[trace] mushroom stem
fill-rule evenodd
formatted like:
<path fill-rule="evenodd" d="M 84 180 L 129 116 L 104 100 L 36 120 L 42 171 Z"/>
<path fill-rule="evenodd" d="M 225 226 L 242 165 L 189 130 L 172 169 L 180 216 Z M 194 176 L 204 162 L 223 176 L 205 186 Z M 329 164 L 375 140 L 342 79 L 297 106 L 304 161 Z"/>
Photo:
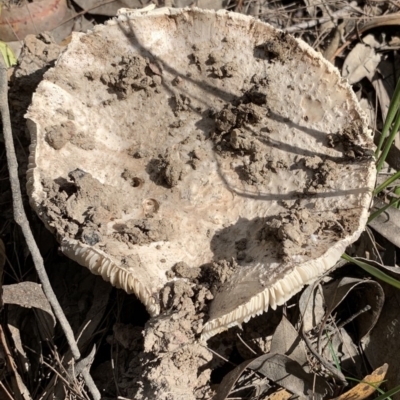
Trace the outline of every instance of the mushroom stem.
<path fill-rule="evenodd" d="M 184 299 L 182 309 L 178 311 L 168 311 L 150 319 L 144 328 L 144 352 L 142 356 L 142 369 L 140 378 L 142 390 L 135 395 L 134 399 L 152 399 L 165 400 L 170 399 L 172 394 L 177 398 L 188 400 L 193 400 L 197 398 L 195 394 L 197 389 L 206 387 L 210 379 L 210 369 L 204 367 L 212 360 L 212 354 L 208 348 L 198 342 L 193 334 L 192 323 L 182 323 L 194 309 L 189 299 Z M 190 365 L 186 361 L 190 359 Z M 191 368 L 187 368 L 188 364 Z"/>

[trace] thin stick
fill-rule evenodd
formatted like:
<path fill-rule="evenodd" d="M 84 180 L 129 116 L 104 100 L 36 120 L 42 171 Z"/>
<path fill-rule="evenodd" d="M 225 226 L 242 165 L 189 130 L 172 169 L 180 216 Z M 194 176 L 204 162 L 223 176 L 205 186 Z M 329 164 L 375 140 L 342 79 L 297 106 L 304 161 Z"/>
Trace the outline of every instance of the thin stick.
<path fill-rule="evenodd" d="M 347 6 L 333 13 L 329 16 L 319 18 L 297 24 L 284 29 L 285 32 L 290 33 L 296 32 L 300 30 L 308 29 L 332 20 L 349 17 L 350 8 L 351 7 Z"/>
<path fill-rule="evenodd" d="M 301 335 L 307 346 L 310 351 L 319 362 L 331 373 L 333 377 L 339 381 L 343 386 L 347 386 L 348 384 L 345 378 L 341 372 L 341 371 L 337 370 L 336 367 L 326 360 L 314 349 L 313 345 L 310 340 L 307 336 L 303 329 Z"/>
<path fill-rule="evenodd" d="M 64 383 L 65 386 L 69 388 L 74 394 L 75 395 L 81 397 L 79 398 L 83 398 L 82 394 L 77 391 L 75 387 L 65 378 L 64 378 L 60 372 L 59 372 L 52 366 L 44 360 L 43 359 L 42 363 L 51 370 L 52 370 L 54 374 L 58 376 Z"/>
<path fill-rule="evenodd" d="M 244 346 L 246 346 L 250 351 L 251 352 L 255 355 L 257 356 L 257 353 L 243 340 L 239 334 L 237 334 L 237 336 Z"/>
<path fill-rule="evenodd" d="M 10 117 L 8 102 L 8 89 L 7 70 L 4 60 L 0 56 L 0 109 L 3 126 L 3 133 L 6 151 L 10 182 L 13 200 L 13 206 L 15 222 L 20 226 L 31 254 L 37 274 L 40 280 L 45 294 L 65 334 L 72 353 L 75 360 L 79 360 L 81 357 L 72 329 L 57 299 L 51 285 L 44 267 L 43 259 L 35 241 L 26 215 L 24 210 L 21 191 L 18 176 L 18 165 L 13 140 Z M 86 369 L 81 373 L 89 390 L 95 400 L 100 400 L 101 395 Z"/>
<path fill-rule="evenodd" d="M 0 380 L 0 386 L 7 395 L 10 400 L 13 400 L 13 398 L 3 383 Z"/>
<path fill-rule="evenodd" d="M 73 16 L 63 21 L 55 28 L 53 29 L 56 29 L 66 23 L 93 10 L 107 4 L 112 3 L 117 1 L 119 0 L 109 0 L 96 4 L 89 8 L 84 10 L 77 13 Z"/>
<path fill-rule="evenodd" d="M 238 365 L 230 361 L 215 351 L 206 346 L 207 345 L 200 344 L 201 346 L 205 348 L 209 351 L 215 355 L 219 358 L 228 363 L 236 367 Z"/>
<path fill-rule="evenodd" d="M 18 36 L 13 27 L 10 23 L 8 19 L 9 18 L 5 18 L 6 21 L 8 25 L 12 31 L 14 35 L 18 42 L 19 41 L 21 44 L 22 42 L 22 41 Z"/>
<path fill-rule="evenodd" d="M 38 31 L 35 23 L 33 18 L 32 17 L 32 16 L 29 5 L 28 6 L 28 2 L 29 1 L 25 0 L 25 6 L 28 11 L 32 24 L 34 28 L 36 36 L 38 33 Z"/>

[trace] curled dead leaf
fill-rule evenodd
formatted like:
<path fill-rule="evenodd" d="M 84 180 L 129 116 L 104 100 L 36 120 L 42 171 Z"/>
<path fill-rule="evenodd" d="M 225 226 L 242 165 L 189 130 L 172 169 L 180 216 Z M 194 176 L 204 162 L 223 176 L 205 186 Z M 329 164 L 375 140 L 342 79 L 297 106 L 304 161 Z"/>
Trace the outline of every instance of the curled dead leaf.
<path fill-rule="evenodd" d="M 265 354 L 252 360 L 247 360 L 241 364 L 223 378 L 214 400 L 225 400 L 242 374 L 246 370 L 252 370 L 264 376 L 270 381 L 274 382 L 294 394 L 302 398 L 312 395 L 314 399 L 321 399 L 329 393 L 330 389 L 327 383 L 321 377 L 308 373 L 302 368 L 298 362 L 285 355 L 279 354 Z"/>
<path fill-rule="evenodd" d="M 347 78 L 350 84 L 358 82 L 367 76 L 370 80 L 375 72 L 377 66 L 381 60 L 381 54 L 377 53 L 376 49 L 379 45 L 373 35 L 368 35 L 364 39 L 362 43 L 357 44 L 347 57 L 344 63 L 342 73 L 343 77 Z"/>
<path fill-rule="evenodd" d="M 370 280 L 363 280 L 349 277 L 345 277 L 340 280 L 337 280 L 323 287 L 324 296 L 326 301 L 327 313 L 331 313 L 347 298 L 347 302 L 351 307 L 352 312 L 358 317 L 353 320 L 357 327 L 358 339 L 360 341 L 367 336 L 376 323 L 383 307 L 385 297 L 381 285 L 377 282 Z M 360 312 L 367 307 L 367 312 Z"/>
<path fill-rule="evenodd" d="M 17 284 L 7 285 L 3 286 L 3 298 L 4 304 L 11 304 L 26 308 L 35 308 L 37 317 L 39 321 L 39 325 L 42 339 L 47 340 L 53 337 L 53 332 L 56 322 L 55 318 L 50 305 L 46 297 L 43 292 L 41 285 L 33 282 L 21 282 Z"/>

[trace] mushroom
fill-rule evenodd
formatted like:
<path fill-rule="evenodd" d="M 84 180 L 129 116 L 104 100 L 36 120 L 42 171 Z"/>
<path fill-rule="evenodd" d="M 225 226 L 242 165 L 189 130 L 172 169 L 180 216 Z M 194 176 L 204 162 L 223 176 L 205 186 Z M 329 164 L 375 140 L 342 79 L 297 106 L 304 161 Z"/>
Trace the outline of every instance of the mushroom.
<path fill-rule="evenodd" d="M 202 334 L 203 340 L 281 304 L 332 268 L 347 246 L 356 240 L 365 227 L 375 179 L 372 138 L 363 113 L 351 88 L 330 63 L 302 41 L 251 17 L 225 11 L 165 8 L 146 12 L 123 9 L 114 19 L 86 34 L 74 32 L 71 43 L 39 85 L 27 114 L 28 125 L 32 140 L 28 178 L 28 188 L 31 204 L 45 224 L 57 236 L 63 253 L 128 293 L 135 293 L 153 317 L 160 313 L 160 292 L 170 281 L 189 278 L 173 277 L 170 272 L 179 263 L 201 269 L 223 259 L 231 262 L 230 274 L 212 287 L 214 298 Z"/>

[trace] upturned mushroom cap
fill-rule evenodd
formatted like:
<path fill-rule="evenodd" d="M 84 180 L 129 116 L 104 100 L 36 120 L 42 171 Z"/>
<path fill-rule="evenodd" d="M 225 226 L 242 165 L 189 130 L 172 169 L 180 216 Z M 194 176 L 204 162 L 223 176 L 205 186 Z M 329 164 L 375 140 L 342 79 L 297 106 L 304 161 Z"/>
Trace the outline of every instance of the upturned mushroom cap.
<path fill-rule="evenodd" d="M 169 272 L 179 261 L 196 268 L 221 260 L 235 260 L 230 276 L 218 285 L 203 334 L 204 339 L 285 302 L 305 285 L 315 280 L 331 268 L 348 245 L 357 239 L 365 225 L 375 179 L 372 139 L 363 114 L 351 89 L 333 66 L 303 42 L 251 17 L 224 11 L 213 12 L 195 9 L 161 9 L 146 13 L 122 9 L 116 18 L 86 34 L 74 33 L 71 43 L 38 87 L 27 116 L 32 139 L 28 184 L 31 203 L 48 228 L 55 232 L 65 254 L 129 293 L 135 293 L 146 306 L 151 316 L 159 313 L 158 293 L 172 278 Z"/>

